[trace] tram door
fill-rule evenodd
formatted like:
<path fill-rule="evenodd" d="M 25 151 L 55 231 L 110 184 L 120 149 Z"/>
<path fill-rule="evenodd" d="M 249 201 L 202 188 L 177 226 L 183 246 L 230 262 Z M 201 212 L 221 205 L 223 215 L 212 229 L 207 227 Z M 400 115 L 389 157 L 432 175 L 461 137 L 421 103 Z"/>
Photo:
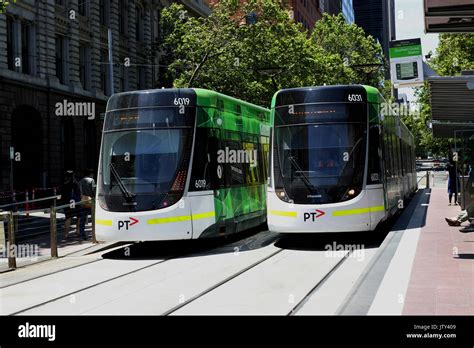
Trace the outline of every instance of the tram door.
<path fill-rule="evenodd" d="M 226 207 L 226 199 L 227 191 L 225 188 L 224 163 L 218 163 L 218 151 L 224 148 L 224 144 L 221 139 L 221 129 L 212 129 L 210 131 L 208 139 L 203 139 L 203 141 L 207 141 L 208 145 L 208 152 L 210 163 L 210 178 L 212 185 L 211 184 L 214 194 L 214 201 L 216 217 L 216 222 L 225 220 L 227 214 Z"/>

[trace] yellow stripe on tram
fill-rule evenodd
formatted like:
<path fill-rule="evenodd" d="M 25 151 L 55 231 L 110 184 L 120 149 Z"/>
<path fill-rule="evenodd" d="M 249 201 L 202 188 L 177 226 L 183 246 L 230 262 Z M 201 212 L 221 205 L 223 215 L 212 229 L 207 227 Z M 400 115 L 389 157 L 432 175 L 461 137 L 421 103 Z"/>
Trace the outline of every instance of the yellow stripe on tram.
<path fill-rule="evenodd" d="M 372 206 L 374 207 L 361 208 L 346 210 L 342 210 L 334 211 L 331 216 L 344 216 L 360 214 L 364 214 L 372 212 L 381 211 L 382 211 L 386 208 L 383 206 Z"/>
<path fill-rule="evenodd" d="M 292 217 L 296 218 L 297 216 L 297 212 L 284 211 L 274 210 L 270 210 L 269 213 L 273 215 L 288 217 Z"/>
<path fill-rule="evenodd" d="M 212 211 L 210 212 L 202 213 L 198 214 L 181 216 L 175 216 L 159 218 L 151 219 L 146 222 L 149 224 L 158 224 L 169 223 L 178 222 L 201 219 L 206 218 L 214 217 L 216 212 Z"/>
<path fill-rule="evenodd" d="M 112 220 L 102 220 L 96 219 L 95 222 L 96 224 L 108 226 L 112 226 Z"/>

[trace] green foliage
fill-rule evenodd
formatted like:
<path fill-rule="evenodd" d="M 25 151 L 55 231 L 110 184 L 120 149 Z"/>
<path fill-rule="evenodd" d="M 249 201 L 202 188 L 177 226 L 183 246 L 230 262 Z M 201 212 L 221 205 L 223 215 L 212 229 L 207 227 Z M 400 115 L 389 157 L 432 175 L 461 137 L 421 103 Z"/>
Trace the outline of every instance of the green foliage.
<path fill-rule="evenodd" d="M 314 85 L 356 83 L 367 82 L 379 87 L 383 77 L 380 66 L 371 67 L 372 72 L 368 73 L 343 64 L 346 58 L 350 65 L 369 63 L 380 64 L 383 60 L 381 47 L 371 38 L 366 38 L 363 31 L 356 26 L 347 24 L 341 16 L 325 16 L 317 25 L 311 36 L 302 26 L 290 18 L 288 9 L 282 7 L 280 0 L 249 0 L 244 5 L 234 1 L 226 0 L 218 3 L 213 9 L 213 13 L 208 18 L 193 18 L 188 15 L 182 6 L 174 4 L 162 12 L 163 38 L 160 49 L 169 53 L 167 78 L 176 87 L 198 87 L 212 89 L 259 105 L 268 106 L 273 95 L 278 89 Z M 245 14 L 257 14 L 257 21 L 253 24 L 246 24 Z M 343 35 L 348 35 L 348 39 L 340 40 Z M 333 35 L 326 35 L 333 30 L 337 32 Z"/>
<path fill-rule="evenodd" d="M 11 4 L 9 3 L 11 2 L 15 3 L 17 1 L 15 0 L 6 1 L 2 0 L 1 2 L 0 0 L 0 14 L 5 12 L 7 5 Z"/>
<path fill-rule="evenodd" d="M 355 24 L 351 25 L 346 22 L 342 14 L 335 16 L 324 14 L 323 18 L 316 22 L 315 28 L 312 34 L 312 38 L 317 46 L 322 48 L 325 52 L 336 55 L 340 59 L 342 64 L 341 75 L 338 76 L 338 83 L 350 83 L 371 85 L 380 89 L 384 89 L 384 70 L 387 64 L 384 58 L 381 46 L 375 40 L 372 36 L 366 36 L 364 30 Z"/>
<path fill-rule="evenodd" d="M 451 139 L 442 139 L 433 137 L 432 131 L 427 127 L 431 120 L 431 108 L 429 90 L 427 83 L 422 87 L 417 88 L 415 93 L 418 101 L 418 105 L 420 109 L 416 112 L 409 115 L 401 116 L 402 120 L 407 126 L 413 134 L 415 138 L 416 154 L 419 157 L 425 158 L 428 156 L 446 157 L 453 142 Z"/>
<path fill-rule="evenodd" d="M 441 34 L 439 45 L 436 50 L 436 54 L 430 62 L 431 67 L 439 74 L 443 76 L 448 76 L 459 75 L 462 70 L 474 69 L 474 34 Z M 435 138 L 432 133 L 426 126 L 431 120 L 431 106 L 428 83 L 421 87 L 416 89 L 416 95 L 420 109 L 420 113 L 419 117 L 411 115 L 403 120 L 415 136 L 417 143 L 417 155 L 424 157 L 428 155 L 439 156 L 447 156 L 454 142 L 453 139 L 447 139 Z"/>
<path fill-rule="evenodd" d="M 462 70 L 474 70 L 474 34 L 461 33 L 453 34 L 447 34 L 445 33 L 440 35 L 440 40 L 438 48 L 437 48 L 435 57 L 430 62 L 430 64 L 434 70 L 436 70 L 439 75 L 444 76 L 450 76 L 459 75 Z"/>

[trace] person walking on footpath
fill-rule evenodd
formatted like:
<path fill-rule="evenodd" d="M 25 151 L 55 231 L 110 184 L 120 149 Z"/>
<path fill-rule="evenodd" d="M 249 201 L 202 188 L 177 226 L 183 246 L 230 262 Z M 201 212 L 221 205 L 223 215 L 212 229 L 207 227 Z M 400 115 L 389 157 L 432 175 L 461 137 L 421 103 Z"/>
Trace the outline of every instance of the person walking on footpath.
<path fill-rule="evenodd" d="M 448 185 L 448 189 L 449 205 L 451 205 L 453 196 L 454 196 L 454 205 L 458 205 L 457 201 L 458 199 L 458 193 L 459 179 L 457 174 L 455 162 L 454 162 L 451 158 L 446 168 L 447 172 Z"/>
<path fill-rule="evenodd" d="M 81 197 L 81 201 L 88 201 L 91 203 L 86 203 L 81 207 L 80 220 L 79 224 L 80 226 L 80 236 L 83 241 L 87 239 L 85 232 L 85 227 L 89 214 L 91 214 L 92 201 L 95 197 L 95 182 L 93 178 L 94 172 L 91 168 L 85 171 L 85 176 L 79 181 L 79 185 L 81 190 L 82 195 Z"/>
<path fill-rule="evenodd" d="M 72 202 L 76 203 L 80 201 L 81 197 L 81 192 L 80 187 L 77 181 L 75 180 L 74 171 L 68 170 L 65 174 L 65 179 L 61 187 L 60 192 L 61 196 L 60 201 L 60 205 L 71 204 Z M 72 217 L 77 216 L 77 209 L 72 207 L 65 207 L 64 210 L 65 217 L 64 228 L 64 239 L 67 239 L 69 236 L 69 231 Z M 80 235 L 79 234 L 79 224 L 77 221 L 76 226 L 76 234 Z"/>

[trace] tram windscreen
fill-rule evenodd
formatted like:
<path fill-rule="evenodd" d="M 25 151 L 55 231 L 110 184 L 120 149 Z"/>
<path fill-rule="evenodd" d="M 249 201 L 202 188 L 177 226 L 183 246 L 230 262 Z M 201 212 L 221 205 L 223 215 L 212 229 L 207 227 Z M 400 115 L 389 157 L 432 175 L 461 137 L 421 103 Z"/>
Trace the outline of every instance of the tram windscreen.
<path fill-rule="evenodd" d="M 295 107 L 295 115 L 288 115 L 285 108 L 276 112 L 276 123 L 280 124 L 275 128 L 275 147 L 276 153 L 275 178 L 276 188 L 284 190 L 288 200 L 298 204 L 321 204 L 342 202 L 355 197 L 362 191 L 365 163 L 367 131 L 367 117 L 366 108 L 364 104 L 345 106 L 344 104 L 334 105 L 312 104 Z M 306 116 L 307 123 L 303 123 L 305 119 L 295 120 L 299 115 Z"/>
<path fill-rule="evenodd" d="M 168 107 L 138 112 L 132 110 L 111 112 L 107 114 L 105 124 L 105 131 L 103 136 L 101 160 L 101 180 L 99 188 L 99 202 L 104 209 L 115 211 L 143 211 L 164 208 L 176 202 L 183 194 L 189 163 L 189 155 L 193 129 L 190 123 L 183 121 L 184 117 L 179 118 L 176 108 Z"/>

